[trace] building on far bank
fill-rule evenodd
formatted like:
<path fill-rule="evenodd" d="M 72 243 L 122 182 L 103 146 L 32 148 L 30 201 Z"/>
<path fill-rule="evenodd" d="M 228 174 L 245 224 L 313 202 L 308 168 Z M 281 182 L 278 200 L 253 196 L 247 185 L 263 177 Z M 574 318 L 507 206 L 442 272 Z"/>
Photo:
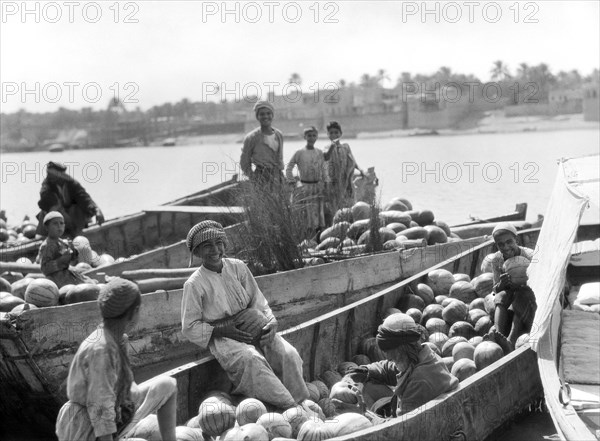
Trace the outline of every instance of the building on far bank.
<path fill-rule="evenodd" d="M 548 108 L 550 114 L 573 114 L 582 113 L 583 109 L 583 93 L 582 89 L 579 88 L 575 89 L 554 89 L 549 91 L 548 99 L 549 109 Z"/>
<path fill-rule="evenodd" d="M 589 84 L 584 87 L 583 100 L 583 112 L 585 121 L 600 121 L 600 104 L 599 100 L 600 90 L 600 83 L 597 82 Z"/>

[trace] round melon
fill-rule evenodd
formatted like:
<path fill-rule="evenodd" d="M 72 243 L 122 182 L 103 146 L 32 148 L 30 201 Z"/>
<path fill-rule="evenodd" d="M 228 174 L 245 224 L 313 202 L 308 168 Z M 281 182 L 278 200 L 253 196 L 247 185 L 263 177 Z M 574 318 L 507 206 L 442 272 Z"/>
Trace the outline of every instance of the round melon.
<path fill-rule="evenodd" d="M 472 280 L 471 284 L 472 284 L 479 298 L 484 298 L 492 292 L 493 286 L 493 274 L 490 272 L 486 272 L 481 274 Z"/>
<path fill-rule="evenodd" d="M 260 416 L 256 422 L 260 426 L 264 427 L 267 432 L 270 440 L 276 437 L 290 438 L 292 434 L 292 429 L 290 424 L 281 414 L 272 412 L 270 413 L 266 413 Z"/>
<path fill-rule="evenodd" d="M 492 264 L 495 254 L 496 253 L 491 253 L 484 257 L 481 264 L 480 269 L 482 273 L 492 273 L 493 271 L 493 264 Z"/>
<path fill-rule="evenodd" d="M 344 413 L 336 416 L 334 419 L 324 423 L 332 427 L 333 437 L 340 437 L 351 434 L 357 431 L 366 429 L 372 427 L 372 423 L 363 415 L 356 413 Z"/>
<path fill-rule="evenodd" d="M 367 355 L 363 354 L 356 354 L 352 359 L 352 361 L 358 365 L 358 366 L 370 364 L 372 362 L 371 361 Z"/>
<path fill-rule="evenodd" d="M 336 224 L 342 222 L 347 222 L 350 224 L 354 221 L 352 216 L 352 212 L 351 208 L 344 207 L 346 208 L 342 208 L 338 209 L 334 216 L 333 220 L 333 224 Z"/>
<path fill-rule="evenodd" d="M 347 247 L 352 247 L 357 245 L 355 241 L 349 238 L 347 238 L 342 241 L 342 247 L 346 248 Z"/>
<path fill-rule="evenodd" d="M 472 360 L 474 355 L 475 347 L 467 342 L 460 342 L 453 346 L 452 352 L 452 356 L 455 362 L 461 359 L 466 358 Z"/>
<path fill-rule="evenodd" d="M 220 435 L 227 430 L 234 426 L 236 419 L 236 414 L 233 406 L 219 402 L 210 400 L 206 400 L 200 405 L 199 412 L 199 425 L 203 432 L 211 436 L 215 437 Z"/>
<path fill-rule="evenodd" d="M 17 306 L 25 304 L 24 300 L 11 294 L 8 292 L 0 292 L 0 312 L 10 312 Z"/>
<path fill-rule="evenodd" d="M 447 356 L 449 357 L 442 357 L 441 361 L 445 366 L 450 373 L 454 363 L 454 360 L 452 356 Z"/>
<path fill-rule="evenodd" d="M 37 230 L 36 226 L 32 225 L 25 225 L 22 232 L 25 238 L 30 239 L 34 239 L 36 234 L 36 230 Z"/>
<path fill-rule="evenodd" d="M 428 237 L 428 233 L 426 229 L 422 227 L 416 226 L 418 227 L 410 227 L 402 231 L 401 230 L 401 234 L 410 240 L 421 239 L 425 239 L 426 241 Z"/>
<path fill-rule="evenodd" d="M 457 299 L 455 299 L 445 306 L 442 312 L 442 318 L 450 325 L 451 325 L 459 321 L 465 321 L 468 316 L 468 306 L 464 303 Z"/>
<path fill-rule="evenodd" d="M 468 305 L 474 300 L 478 297 L 474 287 L 473 287 L 471 283 L 464 281 L 457 281 L 452 284 L 449 291 L 449 298 L 455 298 L 460 300 Z"/>
<path fill-rule="evenodd" d="M 109 265 L 114 263 L 115 259 L 110 255 L 105 253 L 99 256 L 99 260 L 96 266 L 99 267 Z"/>
<path fill-rule="evenodd" d="M 366 202 L 359 201 L 351 207 L 352 217 L 354 221 L 369 219 L 371 212 L 371 207 Z"/>
<path fill-rule="evenodd" d="M 467 342 L 467 338 L 460 336 L 456 336 L 448 339 L 444 344 L 441 350 L 442 352 L 442 357 L 450 357 L 452 356 L 452 352 L 455 345 L 461 342 Z"/>
<path fill-rule="evenodd" d="M 391 223 L 400 223 L 406 226 L 407 228 L 410 223 L 411 219 L 409 215 L 401 211 L 383 211 L 379 213 L 379 217 L 384 225 Z"/>
<path fill-rule="evenodd" d="M 421 323 L 426 325 L 430 318 L 442 318 L 442 313 L 444 308 L 440 305 L 436 303 L 428 305 L 424 308 L 422 316 Z"/>
<path fill-rule="evenodd" d="M 474 361 L 478 371 L 479 371 L 489 366 L 502 358 L 504 354 L 502 348 L 497 344 L 493 342 L 489 341 L 483 341 L 475 348 L 474 357 Z"/>
<path fill-rule="evenodd" d="M 469 275 L 462 273 L 455 273 L 454 276 L 455 282 L 463 281 L 470 282 L 471 280 L 471 278 L 469 276 Z"/>
<path fill-rule="evenodd" d="M 424 227 L 428 234 L 427 241 L 428 245 L 433 245 L 441 243 L 448 243 L 448 238 L 446 234 L 443 229 L 437 226 L 433 225 L 428 225 Z"/>
<path fill-rule="evenodd" d="M 494 299 L 495 298 L 494 293 L 490 293 L 484 298 L 485 308 L 486 312 L 491 316 L 493 316 L 495 310 L 495 306 Z"/>
<path fill-rule="evenodd" d="M 233 405 L 233 398 L 227 392 L 220 390 L 209 390 L 203 397 L 202 402 L 210 399 L 213 400 L 230 405 Z"/>
<path fill-rule="evenodd" d="M 341 241 L 339 238 L 335 237 L 329 237 L 325 239 L 316 247 L 317 252 L 318 251 L 322 251 L 326 250 L 330 248 L 336 248 L 340 245 Z"/>
<path fill-rule="evenodd" d="M 254 308 L 247 308 L 236 315 L 235 319 L 236 327 L 241 330 L 250 334 L 255 342 L 262 336 L 262 328 L 267 324 L 269 320 L 264 314 L 264 313 Z"/>
<path fill-rule="evenodd" d="M 405 312 L 411 308 L 415 308 L 422 312 L 425 308 L 425 304 L 422 298 L 418 296 L 413 294 L 406 293 L 402 296 L 401 296 L 397 306 L 403 312 Z"/>
<path fill-rule="evenodd" d="M 447 323 L 443 319 L 435 317 L 431 317 L 424 326 L 430 334 L 436 333 L 440 332 L 447 335 L 449 331 L 449 327 Z"/>
<path fill-rule="evenodd" d="M 434 221 L 434 217 L 435 217 L 432 211 L 427 209 L 419 211 L 417 218 L 415 220 L 419 225 L 423 227 L 429 225 L 431 225 Z"/>
<path fill-rule="evenodd" d="M 266 407 L 260 400 L 252 398 L 247 398 L 240 402 L 235 409 L 235 418 L 240 426 L 251 423 L 256 423 L 260 416 L 267 413 Z"/>
<path fill-rule="evenodd" d="M 26 277 L 12 283 L 11 286 L 11 293 L 16 296 L 21 298 L 24 299 L 25 293 L 28 285 L 35 279 L 31 277 Z"/>
<path fill-rule="evenodd" d="M 486 311 L 485 306 L 485 300 L 482 298 L 478 298 L 472 301 L 469 305 L 469 311 L 476 310 L 474 309 L 479 309 L 485 312 Z"/>
<path fill-rule="evenodd" d="M 223 441 L 268 441 L 271 439 L 266 429 L 262 426 L 255 423 L 250 423 L 243 426 L 235 427 L 228 431 L 223 438 Z"/>
<path fill-rule="evenodd" d="M 96 301 L 100 292 L 100 286 L 96 284 L 83 284 L 75 285 L 66 293 L 65 298 L 65 304 L 72 304 L 82 302 L 92 301 Z"/>
<path fill-rule="evenodd" d="M 442 229 L 448 238 L 449 237 L 452 235 L 451 230 L 449 226 L 446 222 L 437 220 L 434 220 L 433 225 L 434 225 Z"/>
<path fill-rule="evenodd" d="M 351 362 L 341 362 L 337 367 L 338 372 L 342 377 L 346 375 L 348 370 L 350 370 L 358 367 L 357 363 Z M 313 399 L 313 401 L 318 401 L 319 399 L 318 397 L 317 399 Z"/>
<path fill-rule="evenodd" d="M 352 389 L 355 386 L 345 381 L 341 381 L 332 385 L 329 397 L 331 399 L 336 399 L 344 403 L 351 404 L 356 404 L 358 401 L 356 394 Z"/>
<path fill-rule="evenodd" d="M 438 304 L 444 306 L 446 305 L 443 305 L 444 302 L 448 297 L 444 295 L 438 295 L 440 296 L 436 296 L 435 299 L 436 304 Z"/>
<path fill-rule="evenodd" d="M 521 286 L 526 285 L 528 280 L 527 271 L 528 266 L 529 268 L 530 260 L 523 256 L 516 256 L 508 259 L 504 262 L 503 267 L 503 272 L 510 274 L 511 281 L 514 285 Z"/>
<path fill-rule="evenodd" d="M 306 383 L 306 386 L 309 392 L 309 398 L 314 401 L 318 401 L 320 398 L 320 393 L 316 385 L 310 383 Z"/>
<path fill-rule="evenodd" d="M 488 316 L 484 316 L 480 318 L 479 318 L 474 327 L 476 334 L 482 336 L 489 332 L 493 324 L 491 318 Z"/>
<path fill-rule="evenodd" d="M 387 240 L 383 245 L 383 250 L 388 251 L 404 249 L 404 247 L 400 241 L 396 240 Z"/>
<path fill-rule="evenodd" d="M 455 376 L 459 381 L 463 381 L 477 372 L 477 368 L 474 361 L 467 358 L 463 358 L 456 361 L 452 367 L 451 374 Z"/>
<path fill-rule="evenodd" d="M 454 301 L 458 301 L 458 299 L 455 299 L 447 297 L 442 301 L 441 306 L 445 308 L 447 306 L 452 302 Z"/>
<path fill-rule="evenodd" d="M 185 426 L 176 426 L 176 437 L 177 441 L 204 441 L 203 433 L 201 429 L 193 428 Z"/>
<path fill-rule="evenodd" d="M 342 376 L 337 372 L 331 370 L 327 370 L 321 374 L 321 379 L 326 385 L 329 389 L 335 384 L 342 380 Z"/>
<path fill-rule="evenodd" d="M 333 417 L 336 411 L 336 408 L 330 398 L 326 397 L 319 400 L 318 404 L 327 418 L 329 418 Z"/>
<path fill-rule="evenodd" d="M 410 316 L 415 322 L 416 323 L 420 323 L 422 318 L 422 313 L 419 309 L 415 308 L 411 308 L 406 311 L 406 315 Z"/>
<path fill-rule="evenodd" d="M 475 326 L 478 320 L 482 317 L 488 317 L 488 313 L 481 309 L 470 309 L 468 313 L 469 317 L 468 318 L 468 322 L 473 326 Z"/>
<path fill-rule="evenodd" d="M 76 266 L 75 264 L 75 268 L 77 271 L 82 273 L 88 271 L 92 269 L 92 267 L 89 263 L 83 262 L 79 262 Z"/>
<path fill-rule="evenodd" d="M 387 309 L 386 309 L 383 315 L 383 317 L 384 319 L 393 314 L 399 313 L 403 312 L 396 308 L 389 308 Z"/>
<path fill-rule="evenodd" d="M 475 347 L 483 341 L 483 337 L 481 336 L 475 336 L 468 340 L 469 343 Z"/>
<path fill-rule="evenodd" d="M 62 286 L 59 290 L 59 305 L 62 305 L 66 304 L 66 295 L 70 290 L 76 286 L 77 285 L 71 284 L 70 284 Z"/>
<path fill-rule="evenodd" d="M 441 352 L 444 346 L 449 339 L 449 338 L 446 334 L 439 332 L 435 332 L 437 333 L 432 333 L 429 337 L 429 342 L 430 342 L 436 345 L 440 351 Z"/>
<path fill-rule="evenodd" d="M 158 423 L 157 415 L 151 414 L 141 420 L 134 426 L 133 431 L 127 435 L 131 438 L 135 438 L 144 439 L 148 441 L 162 441 L 162 439 Z"/>
<path fill-rule="evenodd" d="M 347 233 L 347 237 L 355 241 L 357 241 L 363 233 L 367 231 L 370 227 L 370 219 L 362 219 L 354 222 L 349 228 Z"/>
<path fill-rule="evenodd" d="M 404 212 L 409 210 L 409 209 L 406 204 L 405 204 L 399 200 L 395 199 L 390 200 L 387 204 L 385 204 L 383 208 L 384 211 L 389 211 L 391 210 Z"/>
<path fill-rule="evenodd" d="M 19 316 L 23 313 L 27 311 L 38 309 L 39 308 L 34 305 L 29 303 L 24 303 L 16 306 L 8 313 L 10 316 L 14 318 Z"/>
<path fill-rule="evenodd" d="M 319 400 L 325 398 L 329 397 L 329 390 L 326 384 L 319 380 L 316 380 L 311 382 L 317 389 L 319 392 Z"/>
<path fill-rule="evenodd" d="M 309 415 L 301 406 L 297 406 L 286 410 L 282 415 L 285 420 L 289 423 L 292 430 L 292 437 L 296 438 L 301 427 L 305 422 L 309 421 Z"/>
<path fill-rule="evenodd" d="M 451 287 L 454 283 L 454 277 L 451 272 L 443 269 L 437 269 L 429 272 L 427 279 L 427 284 L 431 287 L 433 291 L 436 296 L 443 295 L 448 295 Z"/>
<path fill-rule="evenodd" d="M 344 221 L 336 223 L 332 226 L 324 230 L 320 235 L 320 240 L 321 242 L 328 238 L 333 237 L 343 240 L 346 236 L 348 230 L 351 224 Z"/>
<path fill-rule="evenodd" d="M 403 224 L 398 222 L 392 222 L 394 223 L 390 223 L 385 227 L 395 232 L 396 234 L 401 232 L 407 228 L 406 225 Z"/>
<path fill-rule="evenodd" d="M 435 302 L 435 296 L 433 290 L 428 285 L 423 283 L 419 283 L 414 291 L 415 295 L 419 296 L 423 300 L 425 305 L 429 305 Z"/>
<path fill-rule="evenodd" d="M 391 199 L 390 202 L 395 201 L 401 202 L 402 203 L 406 206 L 408 210 L 412 210 L 413 209 L 413 205 L 412 204 L 408 199 L 401 197 L 395 197 Z"/>
<path fill-rule="evenodd" d="M 197 415 L 190 419 L 186 422 L 186 426 L 189 427 L 194 428 L 201 429 L 199 423 L 199 416 Z"/>
<path fill-rule="evenodd" d="M 320 441 L 328 439 L 334 436 L 333 432 L 329 425 L 322 422 L 306 421 L 302 426 L 297 436 L 297 441 Z"/>
<path fill-rule="evenodd" d="M 42 278 L 38 279 L 35 279 L 27 286 L 24 297 L 25 301 L 39 307 L 58 306 L 59 290 L 56 284 L 50 280 Z"/>
<path fill-rule="evenodd" d="M 469 339 L 476 335 L 476 331 L 472 325 L 466 321 L 457 321 L 451 326 L 448 334 L 450 338 L 457 336 L 461 336 L 468 340 Z"/>
<path fill-rule="evenodd" d="M 524 345 L 529 344 L 530 338 L 530 334 L 521 334 L 523 335 L 519 336 L 515 344 L 515 349 L 517 349 Z"/>
<path fill-rule="evenodd" d="M 317 403 L 309 399 L 307 399 L 302 402 L 300 406 L 306 411 L 310 419 L 317 420 L 325 420 L 325 416 L 322 410 Z"/>
<path fill-rule="evenodd" d="M 0 277 L 0 291 L 3 292 L 7 292 L 12 294 L 12 285 L 7 280 L 2 277 Z"/>

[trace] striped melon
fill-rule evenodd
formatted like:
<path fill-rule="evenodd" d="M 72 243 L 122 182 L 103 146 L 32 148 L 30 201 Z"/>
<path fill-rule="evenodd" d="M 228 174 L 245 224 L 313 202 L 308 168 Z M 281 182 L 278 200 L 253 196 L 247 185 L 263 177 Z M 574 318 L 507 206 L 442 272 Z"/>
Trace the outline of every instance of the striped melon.
<path fill-rule="evenodd" d="M 463 358 L 456 361 L 455 362 L 452 367 L 451 372 L 459 381 L 463 381 L 477 372 L 477 368 L 474 361 L 467 358 Z"/>
<path fill-rule="evenodd" d="M 325 383 L 319 380 L 315 380 L 310 383 L 316 386 L 319 392 L 319 400 L 325 398 L 329 396 L 329 389 Z"/>
<path fill-rule="evenodd" d="M 497 344 L 493 342 L 489 341 L 483 341 L 475 348 L 474 355 L 474 361 L 478 371 L 479 371 L 499 360 L 505 355 L 501 347 Z"/>
<path fill-rule="evenodd" d="M 324 422 L 306 421 L 302 426 L 297 436 L 297 441 L 319 441 L 326 440 L 333 437 L 334 434 L 330 425 L 324 423 Z"/>
<path fill-rule="evenodd" d="M 309 392 L 309 398 L 313 401 L 317 402 L 320 398 L 320 394 L 319 390 L 316 385 L 310 383 L 306 383 L 306 386 Z"/>
<path fill-rule="evenodd" d="M 56 284 L 50 280 L 43 278 L 32 280 L 32 282 L 27 286 L 25 293 L 25 301 L 39 307 L 58 306 L 59 290 Z"/>
<path fill-rule="evenodd" d="M 292 434 L 292 429 L 290 424 L 281 414 L 272 412 L 270 413 L 266 413 L 260 416 L 256 422 L 260 426 L 264 427 L 268 434 L 269 440 L 278 437 L 289 438 Z"/>
<path fill-rule="evenodd" d="M 292 437 L 297 437 L 301 427 L 303 424 L 311 419 L 308 413 L 300 406 L 296 406 L 285 411 L 282 415 L 285 420 L 290 424 L 292 431 Z"/>
<path fill-rule="evenodd" d="M 261 416 L 267 413 L 266 407 L 260 400 L 252 398 L 248 398 L 241 401 L 235 410 L 235 416 L 237 421 L 240 426 L 251 423 L 255 423 Z"/>
<path fill-rule="evenodd" d="M 206 400 L 200 405 L 199 414 L 199 425 L 203 432 L 211 436 L 215 437 L 220 435 L 227 430 L 233 427 L 235 423 L 235 410 L 233 406 L 213 400 Z"/>

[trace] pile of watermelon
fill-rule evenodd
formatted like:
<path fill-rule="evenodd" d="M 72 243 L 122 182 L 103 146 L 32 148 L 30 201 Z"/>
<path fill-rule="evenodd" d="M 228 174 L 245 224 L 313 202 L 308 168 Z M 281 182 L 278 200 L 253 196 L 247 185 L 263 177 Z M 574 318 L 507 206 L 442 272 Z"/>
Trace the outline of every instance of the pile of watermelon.
<path fill-rule="evenodd" d="M 186 425 L 177 428 L 178 440 L 180 435 L 186 433 L 188 437 L 180 439 L 189 440 L 217 439 L 224 441 L 250 440 L 263 441 L 296 439 L 301 440 L 323 440 L 344 435 L 372 426 L 371 421 L 362 415 L 355 413 L 337 415 L 329 395 L 336 396 L 324 381 L 317 380 L 306 384 L 311 396 L 301 404 L 282 412 L 271 411 L 261 400 L 230 395 L 222 391 L 209 391 L 199 406 L 198 414 L 189 420 Z M 139 422 L 131 436 L 150 440 L 161 440 L 156 415 L 151 415 Z M 324 375 L 333 387 L 342 377 L 339 372 L 327 371 Z"/>
<path fill-rule="evenodd" d="M 454 241 L 460 239 L 444 221 L 436 220 L 432 210 L 413 210 L 410 202 L 404 198 L 394 198 L 386 204 L 378 214 L 376 226 L 383 249 L 389 250 L 396 249 L 404 249 Z M 350 208 L 343 208 L 337 211 L 334 217 L 332 226 L 322 231 L 319 237 L 319 243 L 315 246 L 314 251 L 324 251 L 328 254 L 333 254 L 340 251 L 349 253 L 357 250 L 364 251 L 372 233 L 372 219 L 371 206 L 364 202 L 358 202 Z"/>
<path fill-rule="evenodd" d="M 26 216 L 20 225 L 8 225 L 4 219 L 0 219 L 0 248 L 11 247 L 22 245 L 34 239 L 37 228 L 37 222 L 31 220 Z"/>

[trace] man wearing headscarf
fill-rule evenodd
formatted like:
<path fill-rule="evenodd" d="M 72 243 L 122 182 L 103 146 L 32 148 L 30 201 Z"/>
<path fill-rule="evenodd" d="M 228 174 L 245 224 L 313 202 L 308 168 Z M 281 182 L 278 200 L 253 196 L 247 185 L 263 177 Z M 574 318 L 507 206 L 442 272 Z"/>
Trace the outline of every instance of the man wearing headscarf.
<path fill-rule="evenodd" d="M 66 173 L 67 167 L 60 163 L 50 162 L 47 165 L 47 176 L 42 183 L 38 205 L 41 210 L 37 217 L 39 222 L 36 234 L 42 236 L 46 236 L 47 232 L 44 227 L 43 220 L 47 212 L 58 211 L 63 215 L 65 222 L 65 236 L 72 238 L 80 235 L 83 230 L 94 216 L 98 224 L 102 224 L 104 220 L 103 213 L 80 183 Z"/>
<path fill-rule="evenodd" d="M 441 394 L 457 389 L 459 380 L 450 373 L 443 362 L 427 345 L 422 345 L 424 337 L 421 327 L 415 323 L 411 317 L 402 313 L 396 313 L 387 317 L 379 327 L 376 339 L 377 345 L 385 354 L 387 359 L 355 368 L 347 375 L 348 379 L 364 384 L 363 392 L 365 404 L 371 406 L 371 410 L 387 416 L 399 416 L 418 408 Z M 387 404 L 382 407 L 382 401 Z"/>
<path fill-rule="evenodd" d="M 272 122 L 274 115 L 274 107 L 269 101 L 258 101 L 253 108 L 256 119 L 260 122 L 260 127 L 248 133 L 244 139 L 240 163 L 241 170 L 245 175 L 259 183 L 271 184 L 275 183 L 278 184 L 282 182 L 282 172 L 284 168 L 283 157 L 283 136 L 281 132 L 272 126 Z M 251 168 L 254 164 L 254 170 Z"/>
<path fill-rule="evenodd" d="M 209 348 L 234 385 L 234 393 L 256 398 L 282 409 L 290 408 L 304 401 L 309 395 L 302 373 L 302 361 L 296 349 L 276 333 L 277 322 L 265 298 L 248 268 L 242 261 L 225 257 L 226 236 L 222 226 L 215 221 L 203 221 L 193 227 L 187 235 L 187 245 L 190 252 L 190 267 L 194 256 L 202 259 L 202 266 L 184 283 L 182 305 L 182 334 L 203 349 Z"/>
<path fill-rule="evenodd" d="M 534 252 L 531 248 L 519 246 L 517 232 L 514 226 L 506 221 L 497 225 L 492 232 L 492 236 L 499 251 L 493 254 L 491 259 L 494 287 L 494 322 L 497 331 L 509 340 L 511 344 L 515 344 L 520 332 L 529 332 L 531 327 L 537 306 L 534 293 L 527 285 L 519 286 L 513 283 L 509 274 L 504 269 L 505 262 L 509 259 L 520 256 L 531 262 Z M 518 316 L 518 321 L 514 320 L 514 315 Z"/>

